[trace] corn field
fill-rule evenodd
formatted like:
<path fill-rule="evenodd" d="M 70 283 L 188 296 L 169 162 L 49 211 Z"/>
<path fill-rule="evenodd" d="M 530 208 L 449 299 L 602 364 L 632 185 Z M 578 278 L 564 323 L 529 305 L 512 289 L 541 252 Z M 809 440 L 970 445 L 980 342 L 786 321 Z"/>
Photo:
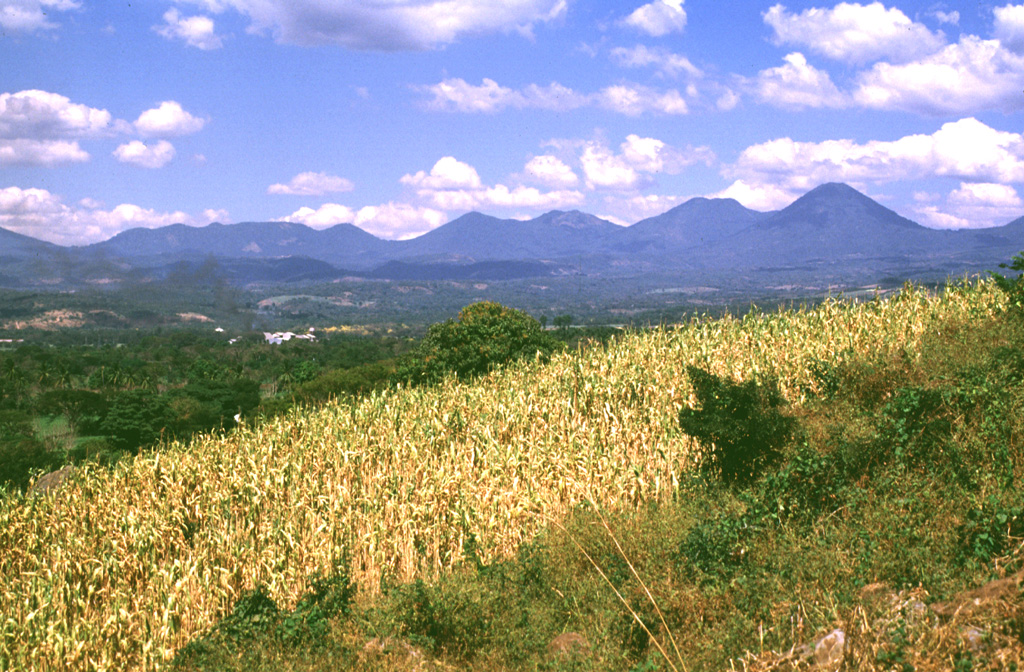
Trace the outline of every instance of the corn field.
<path fill-rule="evenodd" d="M 165 669 L 176 650 L 225 615 L 240 593 L 264 583 L 278 604 L 292 606 L 312 574 L 346 562 L 361 589 L 373 594 L 384 582 L 436 576 L 460 560 L 464 541 L 472 534 L 484 560 L 510 554 L 550 519 L 557 519 L 588 496 L 611 510 L 669 498 L 694 458 L 691 443 L 678 429 L 677 413 L 691 398 L 684 367 L 692 363 L 741 380 L 759 372 L 777 374 L 784 392 L 793 404 L 815 383 L 810 369 L 815 362 L 835 362 L 845 354 L 913 357 L 922 335 L 995 315 L 1005 301 L 989 282 L 954 285 L 938 296 L 910 287 L 894 298 L 859 303 L 831 300 L 815 308 L 720 319 L 697 319 L 672 329 L 633 333 L 607 347 L 557 355 L 548 365 L 522 364 L 469 384 L 446 383 L 436 388 L 390 390 L 358 401 L 339 403 L 145 453 L 114 468 L 82 467 L 64 490 L 52 497 L 7 496 L 0 505 L 0 670 Z"/>

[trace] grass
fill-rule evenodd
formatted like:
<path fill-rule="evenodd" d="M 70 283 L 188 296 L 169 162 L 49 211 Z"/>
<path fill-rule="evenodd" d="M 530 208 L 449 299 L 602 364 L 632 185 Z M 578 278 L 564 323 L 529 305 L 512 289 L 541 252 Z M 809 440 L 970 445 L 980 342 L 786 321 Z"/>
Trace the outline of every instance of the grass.
<path fill-rule="evenodd" d="M 1020 540 L 1011 520 L 1021 498 L 1024 373 L 1020 324 L 1005 312 L 1005 298 L 989 283 L 955 285 L 939 296 L 910 287 L 893 299 L 856 304 L 834 301 L 812 309 L 691 322 L 669 330 L 635 333 L 607 346 L 556 356 L 546 367 L 531 362 L 468 384 L 383 392 L 359 402 L 294 413 L 267 423 L 162 449 L 107 469 L 81 469 L 70 488 L 54 499 L 6 498 L 0 506 L 0 659 L 15 669 L 161 668 L 196 669 L 511 669 L 668 670 L 664 657 L 608 585 L 619 591 L 680 669 L 783 669 L 785 652 L 842 626 L 858 669 L 888 669 L 905 663 L 940 670 L 934 652 L 981 668 L 1020 661 L 1023 634 L 1010 616 L 979 615 L 984 646 L 972 650 L 955 629 L 935 640 L 955 619 L 894 617 L 893 603 L 953 601 L 963 591 L 1021 568 Z M 686 366 L 737 380 L 772 375 L 801 430 L 775 465 L 748 483 L 726 484 L 699 468 L 702 450 L 679 429 L 678 412 L 695 401 Z M 587 641 L 584 655 L 555 657 L 547 643 L 571 631 Z M 642 578 L 664 617 L 660 617 L 636 577 Z"/>

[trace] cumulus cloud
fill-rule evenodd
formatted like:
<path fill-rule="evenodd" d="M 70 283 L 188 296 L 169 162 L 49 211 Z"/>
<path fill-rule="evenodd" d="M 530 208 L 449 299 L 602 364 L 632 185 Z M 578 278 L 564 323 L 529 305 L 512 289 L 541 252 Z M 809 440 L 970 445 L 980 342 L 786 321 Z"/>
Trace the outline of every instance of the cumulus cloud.
<path fill-rule="evenodd" d="M 585 198 L 578 191 L 560 190 L 544 192 L 532 187 L 521 186 L 509 187 L 502 184 L 484 185 L 474 167 L 448 156 L 436 162 L 429 174 L 423 171 L 403 176 L 399 182 L 416 190 L 417 196 L 428 201 L 435 207 L 445 210 L 472 210 L 490 206 L 504 208 L 552 208 L 579 205 Z M 552 163 L 548 162 L 546 168 L 558 170 Z M 533 163 L 534 168 L 541 164 Z"/>
<path fill-rule="evenodd" d="M 688 147 L 684 150 L 673 148 L 660 140 L 631 134 L 620 146 L 620 153 L 616 154 L 602 142 L 594 141 L 585 144 L 580 156 L 580 161 L 588 188 L 626 191 L 639 189 L 652 183 L 652 175 L 658 173 L 677 174 L 684 168 L 697 162 L 712 163 L 715 157 L 708 147 Z"/>
<path fill-rule="evenodd" d="M 182 16 L 176 8 L 172 8 L 163 14 L 164 24 L 153 27 L 158 34 L 170 40 L 180 39 L 190 46 L 203 50 L 211 50 L 221 48 L 223 44 L 221 37 L 216 34 L 213 18 L 205 16 Z"/>
<path fill-rule="evenodd" d="M 633 84 L 621 84 L 607 87 L 597 94 L 596 98 L 601 107 L 628 116 L 638 116 L 648 112 L 652 112 L 671 115 L 680 115 L 688 113 L 688 105 L 678 90 L 673 89 L 661 91 L 644 86 Z"/>
<path fill-rule="evenodd" d="M 6 139 L 0 138 L 0 166 L 11 166 L 15 165 L 32 166 L 51 166 L 69 163 L 78 163 L 88 161 L 90 157 L 88 153 L 81 148 L 77 141 L 48 140 L 43 141 L 28 139 Z"/>
<path fill-rule="evenodd" d="M 883 58 L 898 61 L 905 61 L 935 52 L 945 44 L 944 37 L 913 21 L 897 8 L 887 9 L 880 1 L 867 5 L 841 2 L 832 9 L 810 8 L 798 14 L 789 13 L 783 4 L 776 4 L 763 14 L 763 20 L 774 30 L 774 41 L 778 44 L 798 44 L 832 59 L 854 63 L 864 63 Z"/>
<path fill-rule="evenodd" d="M 751 146 L 743 150 L 737 162 L 723 169 L 723 174 L 758 188 L 762 185 L 777 185 L 783 189 L 803 191 L 822 183 L 834 181 L 884 183 L 899 180 L 940 176 L 998 183 L 1014 183 L 1024 181 L 1024 135 L 996 130 L 973 118 L 967 118 L 945 124 L 932 135 L 910 135 L 891 141 L 874 141 L 859 143 L 847 139 L 818 142 L 798 142 L 786 137 Z"/>
<path fill-rule="evenodd" d="M 421 90 L 432 95 L 432 99 L 425 104 L 428 109 L 440 111 L 477 112 L 488 113 L 497 112 L 509 107 L 518 109 L 533 108 L 560 111 L 574 109 L 588 103 L 587 98 L 556 82 L 544 87 L 532 84 L 521 90 L 516 90 L 500 85 L 492 79 L 484 78 L 480 85 L 473 85 L 460 78 L 451 78 L 434 85 L 420 87 Z"/>
<path fill-rule="evenodd" d="M 47 19 L 55 12 L 72 10 L 81 8 L 81 3 L 75 0 L 3 0 L 0 4 L 0 27 L 6 32 L 22 32 L 29 33 L 39 30 L 49 30 L 57 28 L 58 24 L 52 22 Z"/>
<path fill-rule="evenodd" d="M 936 20 L 943 24 L 958 25 L 960 20 L 960 15 L 958 11 L 952 11 L 948 12 L 937 10 L 930 14 L 937 19 Z"/>
<path fill-rule="evenodd" d="M 329 175 L 323 172 L 304 172 L 297 175 L 287 184 L 279 183 L 268 186 L 267 194 L 292 195 L 322 195 L 330 193 L 353 191 L 354 187 L 353 183 L 346 178 Z"/>
<path fill-rule="evenodd" d="M 39 90 L 27 90 L 22 92 L 0 94 L 0 165 L 30 165 L 47 166 L 88 161 L 89 155 L 79 144 L 78 139 L 104 137 L 126 130 L 126 122 L 116 121 L 108 111 L 71 102 L 66 96 Z"/>
<path fill-rule="evenodd" d="M 438 160 L 427 175 L 423 170 L 413 174 L 407 174 L 400 179 L 400 183 L 422 190 L 435 190 L 468 188 L 473 189 L 481 186 L 482 182 L 475 168 L 450 156 L 446 156 Z"/>
<path fill-rule="evenodd" d="M 145 137 L 165 137 L 186 135 L 195 133 L 202 129 L 206 123 L 205 119 L 196 117 L 184 110 L 177 101 L 164 101 L 157 107 L 144 111 L 134 123 L 135 129 Z"/>
<path fill-rule="evenodd" d="M 753 80 L 745 80 L 745 86 L 757 100 L 776 106 L 791 109 L 814 108 L 841 108 L 849 105 L 849 100 L 835 85 L 826 71 L 817 69 L 810 65 L 801 53 L 791 53 L 784 57 L 785 65 L 763 70 Z"/>
<path fill-rule="evenodd" d="M 1024 5 L 1006 5 L 994 9 L 994 36 L 1001 42 L 1003 46 L 1017 54 L 1024 53 Z"/>
<path fill-rule="evenodd" d="M 19 233 L 63 245 L 79 245 L 101 241 L 129 228 L 154 228 L 180 223 L 194 226 L 209 223 L 208 215 L 212 212 L 222 221 L 228 220 L 226 211 L 207 211 L 202 217 L 192 217 L 183 212 L 162 212 L 132 204 L 121 204 L 110 210 L 104 210 L 99 202 L 84 198 L 77 207 L 66 206 L 60 197 L 44 189 L 9 187 L 0 189 L 0 226 Z"/>
<path fill-rule="evenodd" d="M 682 6 L 684 0 L 656 0 L 634 10 L 630 15 L 623 19 L 621 23 L 656 37 L 664 36 L 672 32 L 682 32 L 687 22 L 687 15 Z"/>
<path fill-rule="evenodd" d="M 649 112 L 665 114 L 684 114 L 688 111 L 686 102 L 677 89 L 661 90 L 636 84 L 622 84 L 610 86 L 594 94 L 581 94 L 556 82 L 544 87 L 533 84 L 518 90 L 502 86 L 492 79 L 484 78 L 479 86 L 458 78 L 443 80 L 438 84 L 419 88 L 433 97 L 424 104 L 428 110 L 473 113 L 495 113 L 507 108 L 524 109 L 528 108 L 564 111 L 591 105 L 596 105 L 621 114 L 636 116 Z"/>
<path fill-rule="evenodd" d="M 320 229 L 327 228 L 342 223 L 352 223 L 355 218 L 355 212 L 347 206 L 334 203 L 326 203 L 315 209 L 308 207 L 303 207 L 286 217 L 280 218 L 276 221 L 284 221 L 303 224 L 312 228 Z"/>
<path fill-rule="evenodd" d="M 546 186 L 558 188 L 570 188 L 576 186 L 580 180 L 572 168 L 553 155 L 534 156 L 524 167 L 525 174 L 534 181 Z"/>
<path fill-rule="evenodd" d="M 709 194 L 707 198 L 732 198 L 748 208 L 760 211 L 770 211 L 784 208 L 798 198 L 798 194 L 791 190 L 781 188 L 773 184 L 751 184 L 741 179 L 735 181 L 724 190 L 713 194 Z"/>
<path fill-rule="evenodd" d="M 354 49 L 391 51 L 432 49 L 452 43 L 461 37 L 512 31 L 529 34 L 535 24 L 554 22 L 565 16 L 568 0 L 406 0 L 402 2 L 368 3 L 363 0 L 335 0 L 329 3 L 318 0 L 192 0 L 212 12 L 234 10 L 250 20 L 249 33 L 270 33 L 277 42 L 307 46 L 332 44 Z"/>
<path fill-rule="evenodd" d="M 964 183 L 947 196 L 944 209 L 934 205 L 921 205 L 915 211 L 922 216 L 925 223 L 936 228 L 984 228 L 1003 225 L 1024 214 L 1024 201 L 1012 186 L 1003 184 L 983 183 Z"/>
<path fill-rule="evenodd" d="M 653 67 L 660 73 L 669 77 L 676 77 L 681 73 L 685 73 L 691 77 L 700 77 L 704 73 L 687 58 L 663 48 L 651 48 L 644 45 L 638 45 L 632 48 L 618 47 L 612 49 L 610 53 L 612 60 L 622 67 L 632 68 Z"/>
<path fill-rule="evenodd" d="M 929 115 L 966 114 L 985 109 L 999 109 L 1008 113 L 1024 109 L 1024 97 L 1020 94 L 1024 85 L 1024 55 L 1014 53 L 1004 48 L 999 40 L 985 40 L 969 35 L 926 58 L 907 64 L 876 63 L 869 71 L 860 74 L 854 97 L 864 108 L 895 109 Z"/>
<path fill-rule="evenodd" d="M 114 150 L 113 154 L 121 163 L 128 163 L 146 168 L 154 169 L 163 167 L 175 157 L 175 149 L 171 143 L 164 140 L 148 145 L 140 141 L 136 140 L 119 146 Z"/>
<path fill-rule="evenodd" d="M 21 92 L 0 94 L 0 138 L 66 139 L 71 138 L 99 137 L 115 131 L 112 115 L 108 111 L 73 103 L 66 96 L 39 90 L 26 90 Z"/>
<path fill-rule="evenodd" d="M 353 224 L 378 237 L 389 239 L 405 239 L 417 236 L 441 225 L 447 220 L 444 213 L 431 209 L 400 203 L 390 202 L 379 206 L 366 206 L 355 211 L 346 206 L 333 203 L 324 204 L 315 210 L 308 207 L 301 208 L 293 214 L 278 220 L 304 224 L 313 228 L 323 229 L 342 223 Z"/>

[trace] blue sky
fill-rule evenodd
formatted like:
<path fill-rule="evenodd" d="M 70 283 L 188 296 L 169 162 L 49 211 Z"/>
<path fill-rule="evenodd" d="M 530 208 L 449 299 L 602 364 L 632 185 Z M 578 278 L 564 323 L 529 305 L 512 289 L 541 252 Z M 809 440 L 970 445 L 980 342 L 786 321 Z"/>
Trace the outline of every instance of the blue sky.
<path fill-rule="evenodd" d="M 1024 4 L 943 2 L 858 3 L 784 2 L 503 0 L 0 0 L 0 227 L 63 244 L 90 244 L 132 227 L 286 220 L 321 228 L 347 221 L 383 238 L 411 238 L 473 209 L 502 217 L 532 217 L 552 209 L 580 209 L 625 225 L 662 212 L 694 196 L 731 197 L 759 211 L 781 208 L 821 182 L 844 181 L 925 226 L 949 228 L 1003 225 L 1024 213 Z"/>

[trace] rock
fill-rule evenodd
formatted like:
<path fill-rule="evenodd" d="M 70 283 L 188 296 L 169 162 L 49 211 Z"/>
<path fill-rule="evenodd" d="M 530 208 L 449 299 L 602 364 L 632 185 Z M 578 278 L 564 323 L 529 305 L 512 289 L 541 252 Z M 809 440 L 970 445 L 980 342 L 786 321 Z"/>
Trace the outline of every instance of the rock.
<path fill-rule="evenodd" d="M 62 487 L 67 480 L 73 473 L 75 469 L 73 465 L 67 465 L 61 469 L 43 475 L 32 485 L 28 491 L 28 495 L 43 495 L 56 494 Z"/>
<path fill-rule="evenodd" d="M 553 639 L 548 645 L 547 649 L 550 657 L 555 658 L 564 658 L 577 656 L 586 654 L 590 647 L 589 643 L 583 635 L 575 632 L 566 632 Z"/>
<path fill-rule="evenodd" d="M 814 652 L 814 658 L 816 663 L 820 668 L 831 669 L 837 669 L 842 662 L 844 657 L 845 639 L 845 632 L 837 628 L 815 643 Z"/>

